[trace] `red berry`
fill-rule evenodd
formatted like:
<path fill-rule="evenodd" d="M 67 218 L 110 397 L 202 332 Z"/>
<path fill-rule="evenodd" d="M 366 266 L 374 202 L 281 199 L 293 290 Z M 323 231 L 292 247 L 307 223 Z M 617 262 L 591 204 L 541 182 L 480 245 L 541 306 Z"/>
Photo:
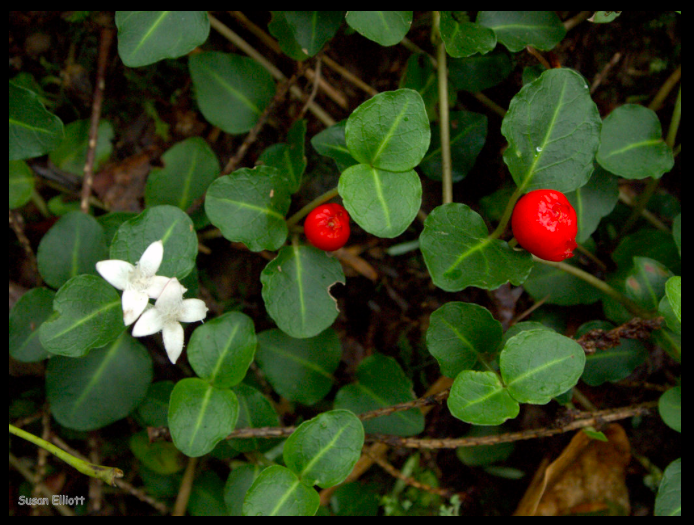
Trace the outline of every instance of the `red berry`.
<path fill-rule="evenodd" d="M 344 246 L 350 236 L 349 215 L 345 208 L 339 204 L 335 203 L 330 203 L 318 206 L 309 213 L 304 223 L 304 231 L 308 240 L 313 246 L 326 251 L 334 251 Z"/>
<path fill-rule="evenodd" d="M 531 253 L 542 259 L 558 262 L 573 256 L 573 251 L 577 245 L 575 238 L 577 234 L 577 217 L 574 209 L 564 194 L 554 190 L 541 189 L 527 193 L 517 203 L 514 209 L 512 219 L 512 228 L 514 236 L 520 245 Z"/>

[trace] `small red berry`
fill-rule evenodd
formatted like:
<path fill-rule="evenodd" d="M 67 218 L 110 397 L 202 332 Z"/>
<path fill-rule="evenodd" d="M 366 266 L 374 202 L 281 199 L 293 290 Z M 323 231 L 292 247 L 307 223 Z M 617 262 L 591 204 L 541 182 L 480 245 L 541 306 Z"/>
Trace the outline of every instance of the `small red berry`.
<path fill-rule="evenodd" d="M 576 212 L 564 194 L 555 190 L 539 189 L 528 193 L 519 199 L 514 209 L 512 217 L 512 228 L 514 236 L 520 245 L 531 253 L 544 260 L 558 262 L 573 256 L 573 251 L 577 245 L 575 239 L 578 229 Z"/>
<path fill-rule="evenodd" d="M 326 251 L 334 251 L 344 246 L 350 236 L 349 215 L 345 208 L 341 205 L 336 203 L 329 203 L 318 206 L 309 213 L 304 223 L 304 231 L 308 240 L 313 246 Z"/>

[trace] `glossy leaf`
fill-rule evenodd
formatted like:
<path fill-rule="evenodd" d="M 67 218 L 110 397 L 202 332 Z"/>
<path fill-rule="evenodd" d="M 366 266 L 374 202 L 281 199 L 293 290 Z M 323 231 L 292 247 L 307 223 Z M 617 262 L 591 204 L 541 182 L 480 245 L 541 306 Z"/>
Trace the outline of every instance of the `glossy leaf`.
<path fill-rule="evenodd" d="M 666 294 L 671 307 L 678 320 L 681 321 L 681 276 L 672 276 L 666 283 Z"/>
<path fill-rule="evenodd" d="M 9 209 L 15 209 L 24 206 L 31 198 L 35 183 L 32 169 L 24 161 L 18 160 L 9 162 Z"/>
<path fill-rule="evenodd" d="M 666 267 L 657 261 L 644 257 L 633 257 L 633 266 L 627 274 L 624 285 L 627 296 L 646 310 L 657 310 L 661 299 L 665 293 L 665 287 L 666 283 L 672 274 Z"/>
<path fill-rule="evenodd" d="M 272 19 L 268 25 L 268 30 L 277 40 L 281 50 L 284 54 L 298 61 L 306 60 L 309 56 L 302 51 L 301 47 L 294 37 L 293 31 L 288 23 L 285 15 L 286 11 L 272 11 Z"/>
<path fill-rule="evenodd" d="M 189 68 L 195 89 L 196 99 L 201 112 L 207 121 L 230 134 L 239 134 L 249 131 L 254 125 L 275 94 L 275 85 L 271 75 L 266 69 L 251 58 L 232 54 L 217 52 L 206 52 L 193 55 L 189 58 Z"/>
<path fill-rule="evenodd" d="M 364 441 L 364 429 L 361 421 L 349 410 L 332 410 L 321 414 L 301 424 L 285 443 L 283 453 L 286 466 L 297 474 L 302 483 L 308 486 L 318 485 L 322 488 L 327 488 L 341 483 L 351 472 L 360 457 Z"/>
<path fill-rule="evenodd" d="M 9 354 L 15 359 L 22 362 L 37 362 L 47 358 L 49 354 L 44 348 L 39 339 L 39 328 L 44 321 L 50 317 L 53 312 L 53 301 L 55 296 L 54 292 L 45 288 L 37 287 L 28 291 L 18 299 L 10 311 L 8 328 L 9 336 Z"/>
<path fill-rule="evenodd" d="M 193 202 L 204 194 L 210 184 L 216 179 L 220 172 L 219 160 L 208 144 L 201 137 L 192 137 L 176 144 L 165 152 L 161 158 L 163 168 L 152 168 L 148 176 L 145 191 L 145 200 L 147 207 L 165 204 L 176 206 L 185 211 Z"/>
<path fill-rule="evenodd" d="M 79 176 L 83 176 L 87 155 L 89 138 L 89 133 L 91 122 L 89 118 L 70 123 L 64 127 L 65 136 L 58 146 L 49 153 L 49 159 L 54 166 L 62 170 Z M 114 136 L 114 130 L 112 124 L 105 120 L 100 120 L 97 130 L 97 143 L 95 151 L 94 170 L 96 171 L 109 159 L 113 148 L 112 143 Z"/>
<path fill-rule="evenodd" d="M 287 184 L 275 167 L 259 166 L 253 169 L 242 168 L 229 175 L 219 178 L 209 186 L 205 201 L 205 211 L 213 225 L 217 226 L 228 241 L 243 242 L 252 251 L 277 250 L 285 243 L 288 232 L 285 217 L 290 205 L 290 193 Z"/>
<path fill-rule="evenodd" d="M 614 174 L 628 179 L 659 178 L 665 173 L 671 170 L 674 164 L 673 150 L 663 141 L 661 125 L 655 112 L 642 106 L 634 104 L 626 104 L 617 108 L 605 118 L 600 137 L 600 145 L 597 155 L 597 160 L 602 167 Z"/>
<path fill-rule="evenodd" d="M 429 352 L 437 359 L 442 373 L 448 377 L 454 378 L 463 370 L 471 369 L 484 354 L 491 355 L 497 350 L 502 338 L 502 329 L 501 325 L 486 308 L 472 303 L 454 302 L 452 300 L 431 314 L 429 327 L 426 334 L 426 342 Z"/>
<path fill-rule="evenodd" d="M 541 264 L 536 264 L 523 285 L 526 291 L 537 301 L 543 300 L 549 304 L 555 304 L 564 306 L 582 304 L 592 304 L 600 300 L 604 296 L 601 292 L 581 279 L 553 266 Z M 573 258 L 563 262 L 574 266 L 580 266 L 580 263 Z"/>
<path fill-rule="evenodd" d="M 623 12 L 619 11 L 596 11 L 591 18 L 587 20 L 594 23 L 608 23 L 613 21 Z"/>
<path fill-rule="evenodd" d="M 153 376 L 152 361 L 148 351 L 140 342 L 123 332 L 116 340 L 105 346 L 94 350 L 86 356 L 79 359 L 69 357 L 55 356 L 49 360 L 46 373 L 46 393 L 53 417 L 63 426 L 74 430 L 87 431 L 99 429 L 128 416 L 143 400 Z"/>
<path fill-rule="evenodd" d="M 284 16 L 294 39 L 303 53 L 310 57 L 316 55 L 322 48 L 336 33 L 344 17 L 344 11 L 284 11 Z"/>
<path fill-rule="evenodd" d="M 348 11 L 345 18 L 348 25 L 365 37 L 383 46 L 392 46 L 398 44 L 405 36 L 409 30 L 412 23 L 413 14 L 412 11 Z"/>
<path fill-rule="evenodd" d="M 664 422 L 671 428 L 681 433 L 682 395 L 681 386 L 676 386 L 669 389 L 660 397 L 658 407 L 659 413 Z"/>
<path fill-rule="evenodd" d="M 499 363 L 503 381 L 510 395 L 516 400 L 522 403 L 546 404 L 554 397 L 562 394 L 576 385 L 583 371 L 586 358 L 582 347 L 575 341 L 557 333 L 541 330 L 528 330 L 509 339 L 501 353 Z"/>
<path fill-rule="evenodd" d="M 340 389 L 335 398 L 335 409 L 349 409 L 356 414 L 415 400 L 412 388 L 412 382 L 408 379 L 395 359 L 379 354 L 373 354 L 365 359 L 360 363 L 356 373 L 356 382 Z M 408 436 L 419 434 L 424 428 L 424 418 L 420 409 L 416 408 L 369 420 L 363 422 L 365 431 L 369 433 L 381 433 Z"/>
<path fill-rule="evenodd" d="M 345 132 L 347 146 L 352 156 L 361 163 L 367 164 L 379 169 L 391 171 L 409 171 L 419 164 L 428 149 L 431 135 L 426 111 L 422 98 L 416 91 L 409 89 L 401 89 L 378 94 L 360 105 L 348 118 Z"/>
<path fill-rule="evenodd" d="M 466 15 L 461 12 L 441 11 L 440 32 L 446 48 L 447 53 L 451 56 L 457 58 L 470 56 L 477 53 L 485 54 L 494 49 L 497 42 L 497 36 L 493 30 L 480 24 L 469 21 Z"/>
<path fill-rule="evenodd" d="M 239 408 L 237 398 L 232 391 L 224 389 L 217 389 L 202 379 L 196 378 L 187 378 L 178 382 L 172 391 L 169 407 L 169 427 L 173 442 L 180 451 L 190 457 L 198 457 L 206 454 L 213 450 L 217 443 L 230 434 L 233 430 L 237 421 Z"/>
<path fill-rule="evenodd" d="M 338 168 L 341 172 L 358 163 L 351 155 L 347 147 L 345 137 L 346 119 L 312 136 L 311 144 L 316 151 L 321 155 L 331 158 L 336 162 Z"/>
<path fill-rule="evenodd" d="M 256 354 L 256 361 L 275 391 L 286 399 L 308 405 L 313 405 L 325 397 L 331 389 L 334 382 L 333 374 L 337 368 L 342 354 L 341 342 L 336 334 L 331 328 L 314 337 L 305 339 L 294 339 L 280 330 L 274 329 L 258 333 L 258 348 Z"/>
<path fill-rule="evenodd" d="M 235 429 L 270 427 L 280 426 L 279 416 L 268 399 L 258 390 L 241 382 L 233 388 L 239 403 L 239 415 Z M 276 444 L 276 440 L 259 438 L 235 438 L 224 441 L 233 451 L 246 452 L 257 450 L 266 450 Z"/>
<path fill-rule="evenodd" d="M 403 172 L 393 172 L 374 168 L 365 164 L 359 164 L 346 169 L 340 177 L 338 191 L 351 218 L 365 230 L 374 235 L 385 238 L 393 238 L 404 232 L 414 219 L 421 206 L 422 188 L 420 178 L 414 170 Z"/>
<path fill-rule="evenodd" d="M 41 156 L 58 146 L 64 135 L 63 123 L 58 117 L 47 111 L 35 93 L 9 81 L 9 160 L 13 161 Z"/>
<path fill-rule="evenodd" d="M 550 51 L 565 37 L 566 31 L 561 21 L 554 11 L 480 11 L 477 18 L 477 23 L 493 29 L 499 42 L 512 52 L 522 51 L 528 45 L 544 51 Z"/>
<path fill-rule="evenodd" d="M 529 252 L 512 250 L 505 241 L 488 239 L 489 233 L 483 219 L 465 204 L 451 203 L 436 207 L 424 222 L 424 229 L 420 237 L 420 246 L 425 262 L 435 284 L 440 288 L 447 291 L 459 291 L 471 286 L 487 289 L 495 289 L 508 281 L 517 286 L 523 283 L 534 265 Z"/>
<path fill-rule="evenodd" d="M 682 503 L 681 492 L 682 488 L 681 473 L 681 459 L 677 459 L 670 464 L 665 470 L 656 496 L 654 512 L 655 516 L 681 516 L 681 509 Z"/>
<path fill-rule="evenodd" d="M 598 166 L 593 172 L 588 182 L 583 186 L 565 195 L 576 211 L 578 224 L 578 233 L 575 240 L 580 244 L 589 239 L 598 226 L 601 219 L 611 213 L 617 203 L 619 196 L 618 178 Z"/>
<path fill-rule="evenodd" d="M 39 330 L 40 342 L 46 350 L 54 354 L 75 357 L 85 356 L 92 348 L 104 346 L 118 337 L 124 330 L 120 296 L 113 287 L 100 277 L 89 275 L 80 275 L 73 278 L 60 288 L 55 297 L 53 307 L 56 314 L 42 324 Z"/>
<path fill-rule="evenodd" d="M 597 107 L 590 97 L 588 86 L 584 78 L 573 70 L 560 68 L 546 71 L 535 81 L 525 86 L 514 96 L 502 124 L 501 131 L 510 144 L 504 153 L 504 159 L 517 185 L 525 192 L 537 189 L 554 189 L 565 193 L 576 190 L 587 182 L 593 170 L 593 159 L 599 145 L 601 122 Z"/>
<path fill-rule="evenodd" d="M 243 505 L 243 516 L 314 516 L 320 504 L 320 499 L 317 492 L 303 484 L 298 478 L 295 473 L 285 467 L 273 465 L 262 471 L 248 490 Z"/>
<path fill-rule="evenodd" d="M 118 52 L 125 65 L 129 67 L 138 67 L 152 64 L 160 60 L 170 58 L 177 58 L 185 55 L 206 41 L 210 30 L 210 23 L 206 11 L 117 11 L 115 20 L 118 31 Z"/>
<path fill-rule="evenodd" d="M 230 516 L 243 516 L 243 501 L 248 490 L 255 480 L 260 474 L 263 468 L 258 464 L 252 464 L 248 463 L 237 467 L 230 473 L 224 488 L 224 498 L 227 509 Z"/>
<path fill-rule="evenodd" d="M 102 226 L 92 216 L 76 211 L 67 214 L 60 218 L 44 236 L 41 240 L 37 254 L 37 262 L 40 273 L 46 283 L 55 288 L 59 288 L 70 279 L 81 274 L 88 274 L 97 275 L 95 264 L 99 261 L 108 259 L 108 251 Z"/>
<path fill-rule="evenodd" d="M 510 396 L 497 375 L 491 371 L 484 372 L 469 370 L 465 370 L 458 375 L 453 383 L 447 403 L 449 410 L 454 417 L 475 425 L 499 425 L 508 419 L 516 418 L 520 409 L 518 402 Z"/>
<path fill-rule="evenodd" d="M 288 182 L 288 188 L 291 193 L 296 193 L 301 186 L 302 181 L 302 177 L 307 165 L 307 160 L 305 154 L 305 145 L 306 123 L 306 119 L 302 119 L 296 121 L 289 130 L 287 137 L 288 143 L 280 143 L 274 144 L 269 147 L 263 152 L 258 160 L 258 163 L 277 168 Z"/>
<path fill-rule="evenodd" d="M 285 333 L 296 338 L 304 338 L 313 337 L 332 325 L 339 312 L 336 300 L 330 293 L 330 288 L 337 283 L 346 283 L 341 264 L 337 259 L 329 257 L 325 252 L 311 246 L 294 245 L 283 248 L 273 260 L 268 263 L 261 274 L 262 294 L 268 314 Z"/>
<path fill-rule="evenodd" d="M 199 377 L 206 380 L 212 385 L 218 388 L 228 388 L 241 382 L 245 376 L 254 356 L 257 343 L 254 325 L 251 318 L 241 312 L 230 312 L 211 320 L 197 327 L 191 336 L 188 346 L 188 359 L 193 369 Z"/>

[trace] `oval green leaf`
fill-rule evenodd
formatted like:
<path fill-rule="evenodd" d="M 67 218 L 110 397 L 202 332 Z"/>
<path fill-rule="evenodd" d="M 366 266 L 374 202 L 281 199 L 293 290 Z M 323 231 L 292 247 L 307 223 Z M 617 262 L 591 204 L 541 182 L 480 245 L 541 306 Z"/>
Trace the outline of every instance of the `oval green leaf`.
<path fill-rule="evenodd" d="M 41 156 L 58 146 L 64 135 L 63 123 L 58 117 L 47 111 L 36 94 L 9 81 L 9 161 L 18 160 Z"/>
<path fill-rule="evenodd" d="M 253 169 L 243 168 L 229 175 L 220 178 L 210 185 L 205 200 L 205 211 L 212 224 L 218 227 L 225 238 L 231 241 L 244 243 L 252 251 L 277 250 L 285 243 L 288 232 L 285 217 L 290 205 L 290 193 L 286 183 L 276 168 L 267 166 L 259 166 Z"/>
<path fill-rule="evenodd" d="M 581 75 L 569 69 L 546 70 L 537 80 L 525 86 L 514 97 L 500 129 L 510 145 L 504 153 L 504 159 L 516 183 L 524 193 L 536 189 L 553 189 L 566 193 L 577 189 L 587 182 L 593 170 L 593 160 L 599 144 L 601 121 L 597 107 L 591 99 L 587 83 Z"/>
<path fill-rule="evenodd" d="M 349 168 L 340 176 L 338 190 L 351 217 L 366 231 L 382 238 L 393 238 L 404 232 L 414 219 L 421 206 L 422 188 L 420 178 L 414 170 L 403 172 L 392 172 L 374 168 L 365 164 L 359 164 Z M 399 198 L 392 198 L 395 194 Z"/>
<path fill-rule="evenodd" d="M 65 126 L 65 137 L 58 146 L 49 153 L 49 159 L 54 166 L 62 170 L 82 177 L 83 175 L 87 156 L 90 128 L 91 123 L 90 119 L 83 119 L 71 123 Z M 112 152 L 113 146 L 114 130 L 112 124 L 105 120 L 100 120 L 97 131 L 97 143 L 95 151 L 94 171 L 98 170 L 101 165 L 108 160 Z"/>
<path fill-rule="evenodd" d="M 330 288 L 337 283 L 346 283 L 341 264 L 338 260 L 330 257 L 323 251 L 311 246 L 294 245 L 283 248 L 275 259 L 269 262 L 261 274 L 262 296 L 269 315 L 277 323 L 278 327 L 292 337 L 299 338 L 313 337 L 332 325 L 339 312 L 336 300 L 330 293 Z"/>
<path fill-rule="evenodd" d="M 324 130 L 313 136 L 310 142 L 313 147 L 319 154 L 333 159 L 337 165 L 340 172 L 358 163 L 351 155 L 347 147 L 345 137 L 346 119 Z"/>
<path fill-rule="evenodd" d="M 682 397 L 681 386 L 676 386 L 668 390 L 660 397 L 658 407 L 659 413 L 664 422 L 671 428 L 681 433 L 681 414 L 682 416 L 681 405 Z"/>
<path fill-rule="evenodd" d="M 261 472 L 262 468 L 259 464 L 244 464 L 237 467 L 230 473 L 224 488 L 224 497 L 226 506 L 230 516 L 243 516 L 243 502 L 247 491 Z"/>
<path fill-rule="evenodd" d="M 320 499 L 318 494 L 314 489 L 304 485 L 292 471 L 279 465 L 273 465 L 262 471 L 249 488 L 243 503 L 243 516 L 314 516 L 320 505 Z"/>
<path fill-rule="evenodd" d="M 210 30 L 210 23 L 206 11 L 117 11 L 115 20 L 118 31 L 118 52 L 124 64 L 129 67 L 138 67 L 152 64 L 162 59 L 175 58 L 185 55 L 206 41 Z"/>
<path fill-rule="evenodd" d="M 489 371 L 485 372 L 466 370 L 460 373 L 453 382 L 447 404 L 452 415 L 461 420 L 476 425 L 500 425 L 508 419 L 514 418 L 518 415 L 520 407 L 517 401 L 511 397 L 496 374 Z"/>
<path fill-rule="evenodd" d="M 303 174 L 307 165 L 307 160 L 305 154 L 306 119 L 302 119 L 296 121 L 289 130 L 287 137 L 288 143 L 280 143 L 274 144 L 264 150 L 256 163 L 277 168 L 283 175 L 286 180 L 290 193 L 295 193 L 300 189 L 302 181 Z"/>
<path fill-rule="evenodd" d="M 346 143 L 351 155 L 360 162 L 383 170 L 394 171 L 409 171 L 418 165 L 428 150 L 431 135 L 427 113 L 421 95 L 415 91 L 408 88 L 378 94 L 360 105 L 348 118 L 345 131 Z"/>
<path fill-rule="evenodd" d="M 628 179 L 659 178 L 665 173 L 671 170 L 674 164 L 673 150 L 663 141 L 661 124 L 655 112 L 642 106 L 634 104 L 626 104 L 617 108 L 605 118 L 600 137 L 600 145 L 597 155 L 597 160 L 602 167 L 614 174 Z"/>
<path fill-rule="evenodd" d="M 610 214 L 614 208 L 619 198 L 618 178 L 598 166 L 593 172 L 588 183 L 572 192 L 565 194 L 577 213 L 578 231 L 576 240 L 579 244 L 587 241 L 597 228 L 602 218 Z"/>
<path fill-rule="evenodd" d="M 284 15 L 288 27 L 295 41 L 302 52 L 310 57 L 315 55 L 322 49 L 323 45 L 333 37 L 337 31 L 344 17 L 344 11 L 284 11 Z"/>
<path fill-rule="evenodd" d="M 179 450 L 190 457 L 199 457 L 212 451 L 216 445 L 233 431 L 238 417 L 239 408 L 237 398 L 232 391 L 224 389 L 217 389 L 202 379 L 196 378 L 187 378 L 178 382 L 171 394 L 168 417 L 170 431 L 174 443 Z"/>
<path fill-rule="evenodd" d="M 672 273 L 669 269 L 656 260 L 645 257 L 633 257 L 633 266 L 627 274 L 624 284 L 626 295 L 640 306 L 649 311 L 657 310 L 661 299 L 665 294 L 665 286 Z"/>
<path fill-rule="evenodd" d="M 265 68 L 251 58 L 219 52 L 206 52 L 193 55 L 189 58 L 189 69 L 194 84 L 197 103 L 205 119 L 212 124 L 231 134 L 247 133 L 254 125 L 275 94 L 275 85 L 271 75 Z"/>
<path fill-rule="evenodd" d="M 673 276 L 666 282 L 666 286 L 665 288 L 667 297 L 671 307 L 678 320 L 681 322 L 681 276 Z"/>
<path fill-rule="evenodd" d="M 456 58 L 467 57 L 477 53 L 485 54 L 494 49 L 497 42 L 497 36 L 493 30 L 478 23 L 470 22 L 466 14 L 461 12 L 441 11 L 440 32 L 446 48 L 447 53 L 451 56 Z"/>
<path fill-rule="evenodd" d="M 24 206 L 31 198 L 35 183 L 32 169 L 23 160 L 9 161 L 9 209 L 15 209 Z"/>
<path fill-rule="evenodd" d="M 239 403 L 239 415 L 235 429 L 270 427 L 276 427 L 280 425 L 279 416 L 268 399 L 258 390 L 241 382 L 232 389 L 236 395 Z M 264 451 L 276 445 L 278 440 L 262 438 L 234 438 L 226 440 L 226 445 L 235 451 L 243 453 L 256 450 Z"/>
<path fill-rule="evenodd" d="M 140 342 L 123 332 L 119 338 L 106 346 L 93 350 L 89 355 L 79 359 L 57 356 L 49 360 L 46 373 L 46 391 L 52 414 L 60 424 L 73 430 L 88 431 L 99 429 L 128 416 L 142 401 L 153 378 L 152 361 L 148 351 Z"/>
<path fill-rule="evenodd" d="M 54 292 L 45 288 L 33 288 L 20 297 L 11 309 L 9 317 L 9 353 L 15 359 L 22 362 L 37 362 L 47 358 L 49 354 L 40 342 L 38 329 L 44 321 L 50 317 L 53 311 Z"/>
<path fill-rule="evenodd" d="M 339 484 L 351 473 L 354 466 L 360 457 L 364 441 L 364 429 L 361 421 L 349 410 L 333 410 L 319 415 L 312 419 L 301 424 L 285 442 L 283 454 L 286 466 L 297 474 L 302 483 L 308 486 L 318 485 L 323 489 Z"/>
<path fill-rule="evenodd" d="M 314 337 L 303 339 L 294 339 L 280 330 L 275 329 L 258 333 L 258 348 L 256 354 L 256 360 L 268 381 L 279 395 L 291 401 L 312 405 L 324 398 L 329 392 L 334 382 L 333 374 L 339 364 L 342 353 L 341 343 L 336 333 L 331 328 Z"/>
<path fill-rule="evenodd" d="M 463 370 L 472 369 L 482 355 L 494 355 L 502 339 L 502 326 L 486 308 L 472 303 L 454 302 L 449 302 L 431 314 L 429 327 L 426 334 L 426 342 L 428 350 L 437 360 L 443 374 L 453 379 Z"/>
<path fill-rule="evenodd" d="M 681 459 L 677 459 L 670 464 L 665 470 L 656 496 L 654 512 L 655 516 L 681 516 L 681 490 L 682 486 L 681 477 Z"/>
<path fill-rule="evenodd" d="M 345 18 L 348 25 L 365 37 L 383 46 L 392 46 L 398 44 L 405 36 L 409 30 L 412 23 L 413 11 L 348 11 Z"/>
<path fill-rule="evenodd" d="M 528 252 L 512 250 L 505 241 L 490 239 L 486 224 L 479 215 L 466 205 L 458 203 L 450 203 L 438 207 L 433 210 L 424 223 L 424 229 L 420 237 L 420 246 L 425 262 L 435 284 L 440 288 L 447 291 L 459 291 L 469 286 L 473 286 L 486 289 L 495 289 L 509 281 L 516 286 L 522 284 L 533 267 L 532 257 Z"/>
<path fill-rule="evenodd" d="M 481 11 L 477 18 L 477 23 L 492 29 L 500 42 L 511 52 L 517 52 L 522 50 L 528 45 L 544 51 L 548 51 L 554 48 L 565 36 L 566 30 L 558 16 L 554 11 Z"/>
<path fill-rule="evenodd" d="M 576 385 L 583 371 L 586 359 L 583 349 L 577 342 L 560 334 L 543 330 L 528 330 L 509 339 L 501 353 L 499 363 L 503 380 L 510 395 L 516 400 L 523 403 L 546 404 L 554 397 L 560 395 Z"/>
<path fill-rule="evenodd" d="M 536 264 L 522 287 L 537 301 L 543 300 L 549 304 L 555 304 L 564 306 L 580 304 L 591 304 L 600 300 L 604 296 L 601 292 L 581 279 L 553 266 Z M 572 258 L 564 263 L 578 267 L 579 263 Z"/>

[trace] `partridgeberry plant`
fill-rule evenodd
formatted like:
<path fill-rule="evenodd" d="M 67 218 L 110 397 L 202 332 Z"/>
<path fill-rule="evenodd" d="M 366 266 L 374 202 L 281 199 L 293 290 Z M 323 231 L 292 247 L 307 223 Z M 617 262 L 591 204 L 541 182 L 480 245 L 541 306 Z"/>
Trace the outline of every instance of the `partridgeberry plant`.
<path fill-rule="evenodd" d="M 632 54 L 621 72 L 622 48 L 612 40 L 626 28 L 647 24 L 633 12 L 437 12 L 275 11 L 265 20 L 241 13 L 120 11 L 110 25 L 93 14 L 72 15 L 70 28 L 101 28 L 92 102 L 84 116 L 76 103 L 48 90 L 52 80 L 18 71 L 10 81 L 10 219 L 31 283 L 9 312 L 10 362 L 44 363 L 45 400 L 59 433 L 79 442 L 88 430 L 113 444 L 109 457 L 121 468 L 95 466 L 36 436 L 49 430 L 18 428 L 32 418 L 11 395 L 10 432 L 49 450 L 81 472 L 112 484 L 128 470 L 129 491 L 160 512 L 243 515 L 387 515 L 474 514 L 546 513 L 553 486 L 598 487 L 575 493 L 556 515 L 586 508 L 630 512 L 625 472 L 630 446 L 643 461 L 629 470 L 651 484 L 652 500 L 633 503 L 661 515 L 681 514 L 681 463 L 677 446 L 681 425 L 681 214 L 678 200 L 681 46 L 643 66 Z M 543 458 L 530 453 L 511 456 L 514 446 L 568 431 L 589 439 L 589 445 L 569 446 L 558 461 L 564 466 L 532 474 Z M 523 499 L 477 497 L 498 490 L 490 474 L 513 478 Z M 679 12 L 656 15 L 670 38 L 679 39 Z M 387 447 L 433 449 L 424 463 L 417 454 L 388 455 Z M 659 436 L 658 447 L 644 446 L 638 432 Z M 397 481 L 368 472 L 374 461 Z M 545 493 L 525 480 L 549 479 Z M 457 463 L 435 451 L 456 448 Z M 632 418 L 622 431 L 605 425 Z M 620 451 L 619 462 L 597 446 Z M 585 49 L 603 41 L 595 58 Z M 459 472 L 493 466 L 471 477 Z M 551 478 L 582 472 L 583 479 Z"/>

